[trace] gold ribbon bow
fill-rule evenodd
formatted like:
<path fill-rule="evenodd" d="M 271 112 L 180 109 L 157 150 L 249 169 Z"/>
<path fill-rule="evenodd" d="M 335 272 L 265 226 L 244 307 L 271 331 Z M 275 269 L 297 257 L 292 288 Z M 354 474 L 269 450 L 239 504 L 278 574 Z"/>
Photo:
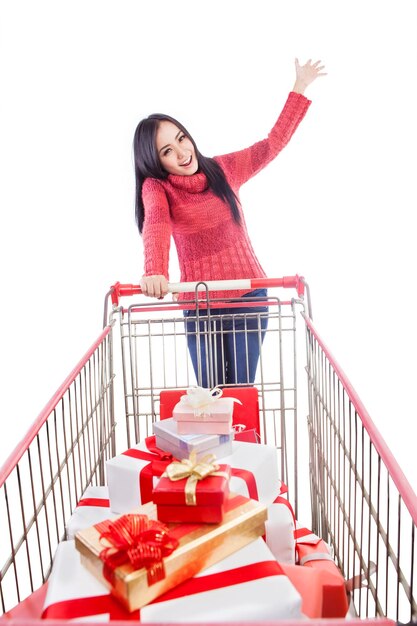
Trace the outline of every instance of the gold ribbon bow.
<path fill-rule="evenodd" d="M 227 472 L 219 471 L 219 466 L 215 461 L 215 456 L 212 454 L 208 454 L 198 461 L 196 452 L 191 452 L 190 457 L 186 458 L 181 461 L 175 461 L 168 465 L 163 476 L 167 477 L 172 481 L 176 481 L 188 478 L 185 485 L 185 495 L 186 505 L 196 506 L 196 490 L 198 481 L 205 479 L 208 476 L 222 476 L 229 480 L 229 476 Z"/>

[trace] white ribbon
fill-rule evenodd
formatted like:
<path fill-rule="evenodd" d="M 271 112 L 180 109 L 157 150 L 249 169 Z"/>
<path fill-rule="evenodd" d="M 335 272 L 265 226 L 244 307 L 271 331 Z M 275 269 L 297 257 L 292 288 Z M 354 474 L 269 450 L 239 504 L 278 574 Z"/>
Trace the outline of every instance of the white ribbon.
<path fill-rule="evenodd" d="M 200 416 L 204 414 L 210 413 L 210 407 L 223 395 L 223 390 L 218 387 L 214 387 L 212 390 L 197 386 L 187 388 L 187 393 L 180 398 L 180 404 L 193 409 L 195 415 Z M 242 403 L 236 398 L 229 398 L 234 402 Z"/>
<path fill-rule="evenodd" d="M 329 560 L 333 562 L 334 562 L 334 560 L 329 553 L 310 553 L 310 554 L 305 556 L 300 560 L 299 565 L 303 565 L 308 562 L 312 561 L 321 560 Z"/>

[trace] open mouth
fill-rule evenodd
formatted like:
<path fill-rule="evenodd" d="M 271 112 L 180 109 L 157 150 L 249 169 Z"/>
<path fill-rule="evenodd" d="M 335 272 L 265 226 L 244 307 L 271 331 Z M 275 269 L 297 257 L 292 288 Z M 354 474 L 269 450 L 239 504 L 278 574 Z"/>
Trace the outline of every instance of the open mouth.
<path fill-rule="evenodd" d="M 186 167 L 190 165 L 192 160 L 192 155 L 190 155 L 188 159 L 184 162 L 179 165 L 182 167 Z"/>

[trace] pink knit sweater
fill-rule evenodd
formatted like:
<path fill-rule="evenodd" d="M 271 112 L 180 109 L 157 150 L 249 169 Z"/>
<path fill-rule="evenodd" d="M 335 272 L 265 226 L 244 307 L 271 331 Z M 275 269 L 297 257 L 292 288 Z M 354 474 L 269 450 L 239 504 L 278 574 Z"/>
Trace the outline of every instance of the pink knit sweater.
<path fill-rule="evenodd" d="M 198 172 L 192 176 L 170 175 L 164 180 L 149 178 L 145 180 L 142 191 L 145 213 L 143 236 L 145 267 L 144 275 L 168 275 L 170 239 L 172 234 L 176 245 L 182 281 L 212 280 L 265 277 L 265 273 L 256 256 L 251 244 L 241 208 L 241 224 L 237 224 L 233 219 L 229 205 L 223 202 L 209 189 L 205 174 Z M 238 197 L 240 187 L 273 160 L 288 143 L 311 103 L 307 98 L 291 91 L 280 115 L 266 139 L 262 140 L 243 150 L 214 158 L 220 164 L 231 187 Z M 242 296 L 243 291 L 228 291 L 226 296 L 233 297 Z M 225 293 L 211 292 L 210 298 L 223 297 Z M 195 294 L 180 294 L 180 300 L 188 299 Z"/>

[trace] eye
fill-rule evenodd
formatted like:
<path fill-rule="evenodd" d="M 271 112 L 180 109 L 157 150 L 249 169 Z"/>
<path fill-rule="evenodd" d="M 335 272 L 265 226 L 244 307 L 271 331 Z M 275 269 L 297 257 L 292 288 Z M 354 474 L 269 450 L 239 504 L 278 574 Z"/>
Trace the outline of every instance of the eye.
<path fill-rule="evenodd" d="M 170 153 L 171 149 L 172 148 L 168 148 L 163 152 L 163 156 L 167 156 Z"/>
<path fill-rule="evenodd" d="M 184 134 L 182 134 L 179 138 L 179 142 L 182 142 L 185 138 L 186 140 L 186 135 Z"/>

